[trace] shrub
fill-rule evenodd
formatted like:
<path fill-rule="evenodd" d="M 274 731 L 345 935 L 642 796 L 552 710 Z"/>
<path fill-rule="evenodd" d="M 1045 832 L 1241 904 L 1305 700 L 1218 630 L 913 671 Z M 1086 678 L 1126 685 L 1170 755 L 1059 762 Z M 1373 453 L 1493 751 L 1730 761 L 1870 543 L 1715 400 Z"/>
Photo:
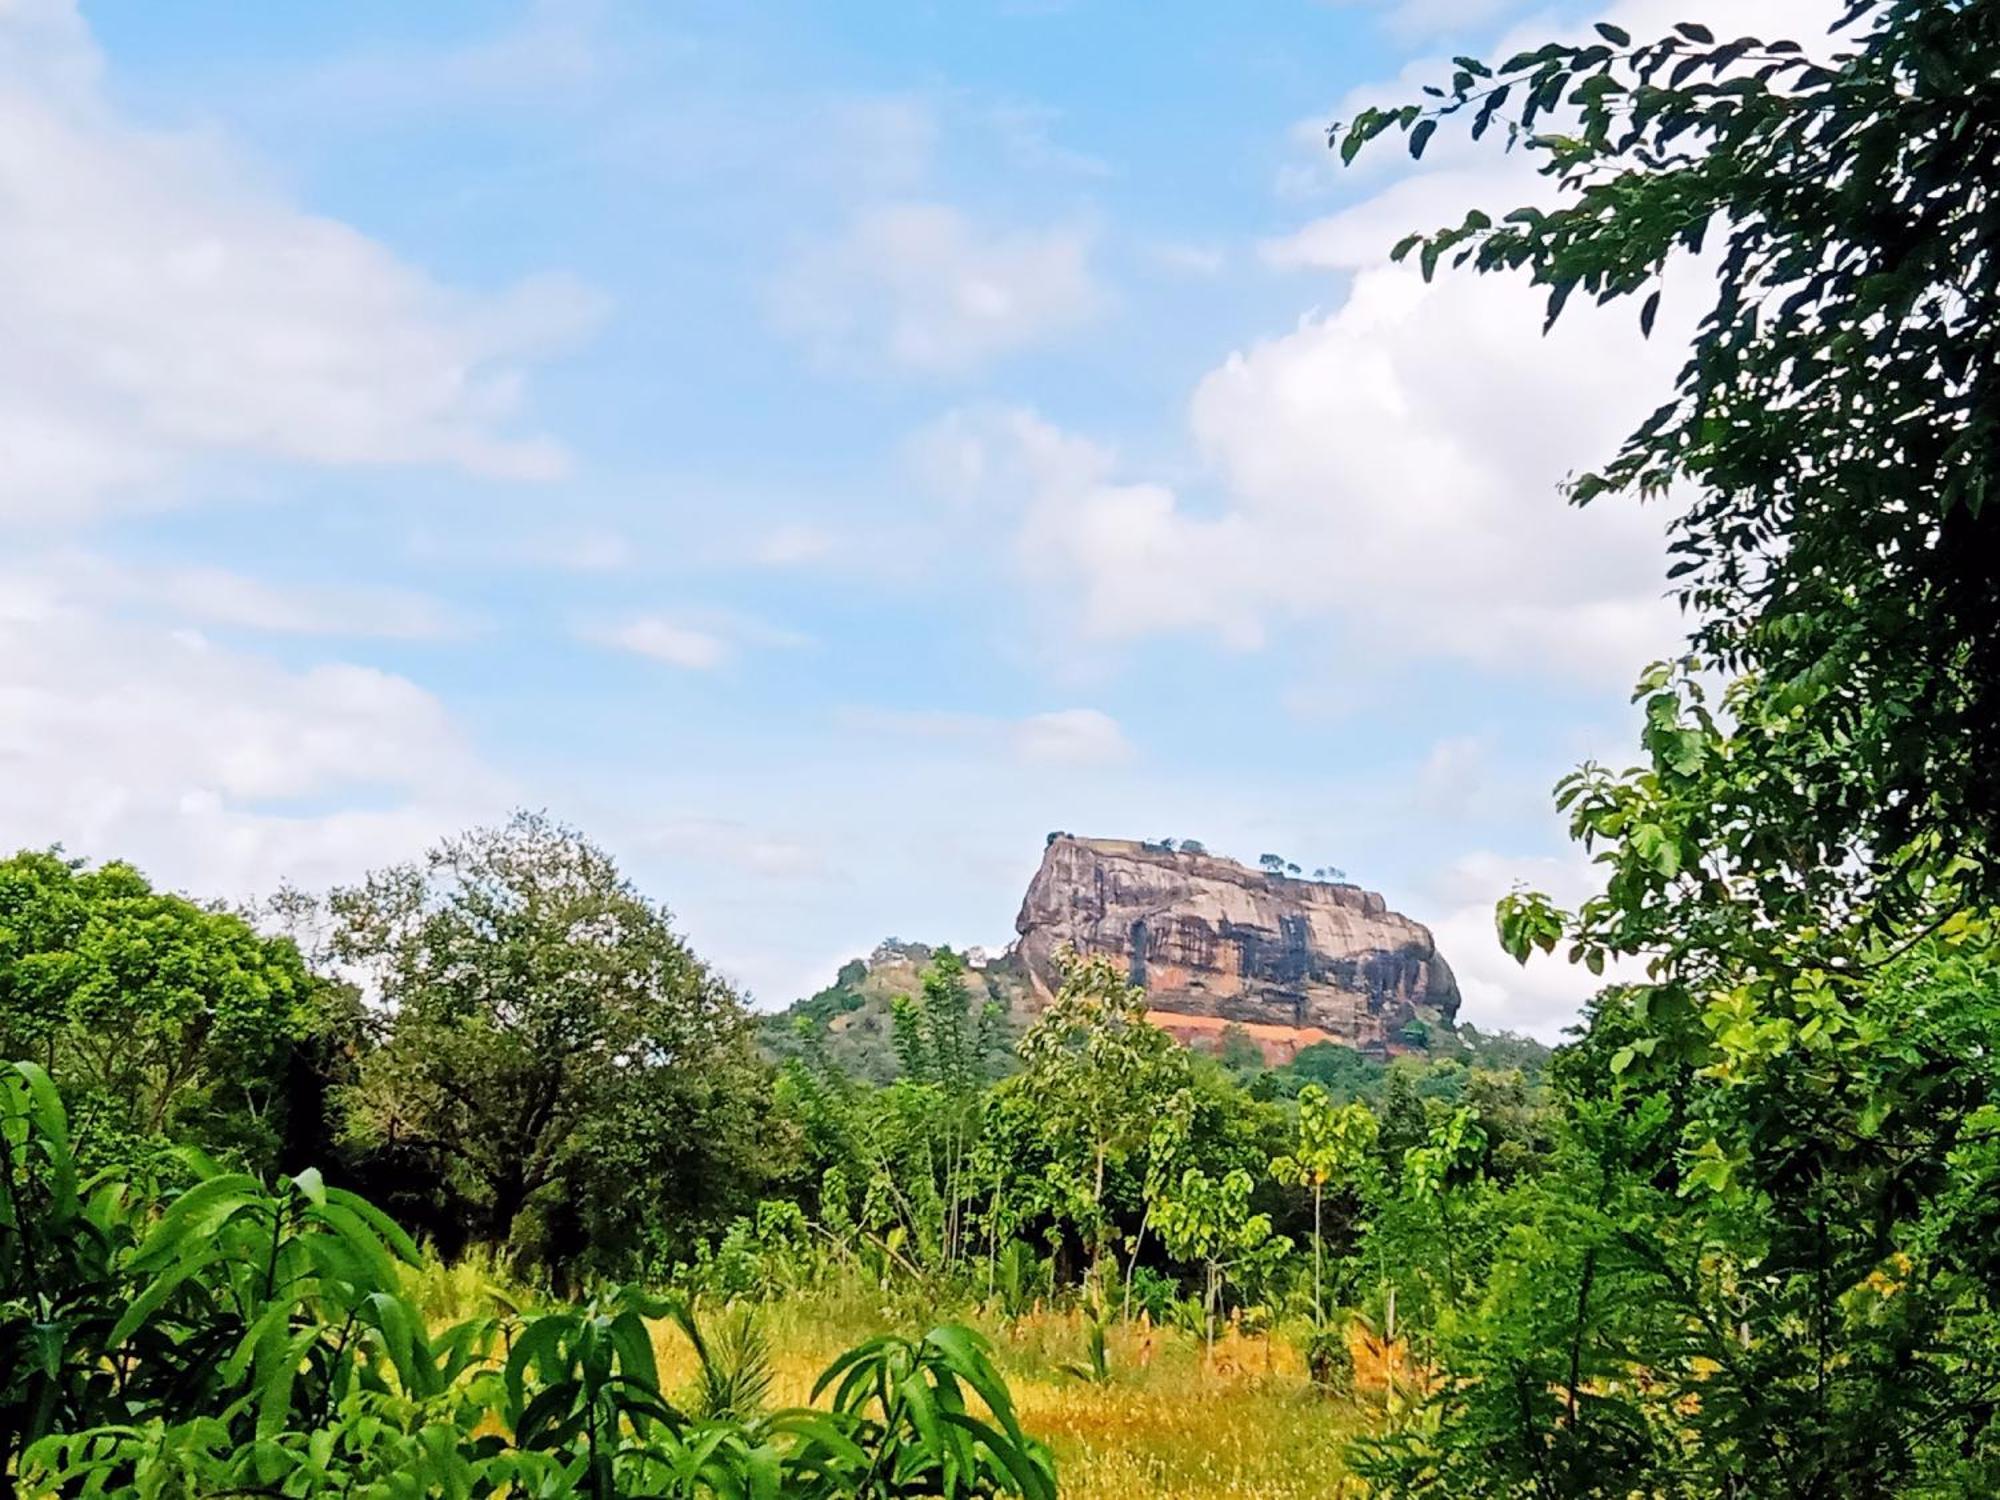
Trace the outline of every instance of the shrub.
<path fill-rule="evenodd" d="M 1045 1450 L 1022 1432 L 986 1344 L 964 1328 L 942 1327 L 917 1340 L 879 1337 L 839 1357 L 814 1389 L 824 1408 L 763 1413 L 754 1334 L 710 1360 L 726 1393 L 690 1416 L 663 1399 L 647 1320 L 676 1314 L 673 1305 L 627 1289 L 532 1317 L 484 1316 L 433 1330 L 404 1288 L 420 1252 L 403 1231 L 364 1200 L 305 1171 L 272 1184 L 193 1162 L 197 1184 L 163 1205 L 112 1181 L 80 1184 L 55 1084 L 31 1063 L 0 1066 L 0 1475 L 26 1496 L 84 1493 L 166 1494 L 660 1496 L 965 1497 L 1011 1494 L 1054 1500 L 1053 1466 Z"/>

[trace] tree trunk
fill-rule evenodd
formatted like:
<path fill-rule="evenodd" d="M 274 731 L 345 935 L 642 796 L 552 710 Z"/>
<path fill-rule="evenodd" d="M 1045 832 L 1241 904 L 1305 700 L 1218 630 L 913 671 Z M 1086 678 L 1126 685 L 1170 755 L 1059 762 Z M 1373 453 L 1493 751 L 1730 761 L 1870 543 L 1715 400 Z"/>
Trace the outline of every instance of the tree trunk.
<path fill-rule="evenodd" d="M 1316 1182 L 1313 1189 L 1314 1282 L 1313 1287 L 1315 1326 L 1319 1328 L 1324 1326 L 1324 1315 L 1322 1301 L 1322 1206 L 1323 1186 Z"/>
<path fill-rule="evenodd" d="M 1129 1324 L 1132 1298 L 1132 1285 L 1145 1232 L 1149 1226 L 1151 1206 L 1149 1202 L 1142 1215 L 1142 1220 L 1134 1240 L 1126 1274 L 1123 1301 L 1122 1322 Z"/>

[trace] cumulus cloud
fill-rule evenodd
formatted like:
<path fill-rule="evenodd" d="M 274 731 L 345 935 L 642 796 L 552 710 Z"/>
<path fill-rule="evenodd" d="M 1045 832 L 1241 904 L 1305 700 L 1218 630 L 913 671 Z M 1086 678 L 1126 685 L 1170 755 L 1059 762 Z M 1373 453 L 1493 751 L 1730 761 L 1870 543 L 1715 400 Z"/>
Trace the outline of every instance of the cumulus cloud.
<path fill-rule="evenodd" d="M 1608 983 L 1643 981 L 1643 965 L 1611 965 L 1602 978 L 1555 955 L 1534 954 L 1526 965 L 1518 964 L 1500 947 L 1494 919 L 1495 904 L 1518 885 L 1543 891 L 1562 905 L 1575 905 L 1599 886 L 1591 866 L 1582 856 L 1514 858 L 1480 850 L 1457 859 L 1438 877 L 1431 895 L 1445 915 L 1430 924 L 1439 948 L 1453 968 L 1462 992 L 1460 1019 L 1486 1029 L 1511 1028 L 1554 1042 L 1576 1018 L 1585 1002 Z"/>
<path fill-rule="evenodd" d="M 1549 191 L 1521 155 L 1437 144 L 1425 163 L 1400 168 L 1365 198 L 1261 247 L 1268 265 L 1308 273 L 1337 273 L 1331 304 L 1229 355 L 1194 386 L 1186 413 L 1197 469 L 1170 482 L 1030 409 L 971 408 L 950 414 L 912 442 L 917 467 L 960 506 L 977 505 L 1009 528 L 1016 565 L 1076 627 L 1053 634 L 1068 647 L 1129 641 L 1169 632 L 1204 634 L 1237 649 L 1257 649 L 1282 622 L 1335 620 L 1376 659 L 1441 658 L 1617 689 L 1646 661 L 1676 647 L 1683 627 L 1665 592 L 1664 509 L 1614 498 L 1577 512 L 1559 494 L 1563 479 L 1606 458 L 1671 387 L 1689 328 L 1707 303 L 1708 271 L 1695 264 L 1671 272 L 1655 337 L 1641 338 L 1634 307 L 1577 305 L 1544 337 L 1545 296 L 1520 279 L 1444 273 L 1431 285 L 1387 254 L 1408 229 L 1455 222 L 1470 205 L 1502 210 Z M 1760 0 L 1731 11 L 1728 24 L 1802 34 L 1824 29 L 1825 0 Z M 1664 0 L 1631 0 L 1613 12 L 1637 33 L 1679 17 Z"/>
<path fill-rule="evenodd" d="M 1230 358 L 1197 386 L 1189 416 L 1206 471 L 1197 490 L 1128 475 L 1117 454 L 1021 408 L 955 411 L 913 440 L 915 466 L 959 505 L 988 508 L 1011 528 L 1015 564 L 1070 614 L 1085 641 L 1120 643 L 1168 632 L 1207 634 L 1238 650 L 1260 647 L 1276 620 L 1341 619 L 1373 650 L 1622 684 L 1634 668 L 1675 640 L 1675 612 L 1663 599 L 1661 516 L 1609 503 L 1578 515 L 1555 489 L 1566 471 L 1608 451 L 1648 400 L 1647 370 L 1670 359 L 1598 317 L 1539 341 L 1537 300 L 1499 283 L 1423 286 L 1412 273 L 1380 268 L 1359 277 L 1344 307 Z"/>
<path fill-rule="evenodd" d="M 431 463 L 509 479 L 547 478 L 563 469 L 561 448 L 519 424 L 524 363 L 579 333 L 596 316 L 596 299 L 560 277 L 527 282 L 495 297 L 469 297 L 442 287 L 351 227 L 299 210 L 215 138 L 141 130 L 123 119 L 105 96 L 100 55 L 71 0 L 14 0 L 0 9 L 0 270 L 9 308 L 0 377 L 0 517 L 71 518 L 114 502 L 163 504 L 187 461 L 208 454 L 235 453 L 329 464 Z"/>
<path fill-rule="evenodd" d="M 240 898 L 270 889 L 284 879 L 314 884 L 410 851 L 450 823 L 491 816 L 510 801 L 511 788 L 472 753 L 435 697 L 402 676 L 341 662 L 294 669 L 253 653 L 231 650 L 182 625 L 112 617 L 34 573 L 0 570 L 0 821 L 10 847 L 63 843 L 78 855 L 133 857 L 169 883 Z"/>
<path fill-rule="evenodd" d="M 874 205 L 858 212 L 832 244 L 815 246 L 792 265 L 774 288 L 773 309 L 779 324 L 832 362 L 892 365 L 930 373 L 960 373 L 1066 333 L 1095 314 L 1103 299 L 1090 265 L 1091 235 L 1083 228 L 1059 226 L 1036 230 L 994 230 L 941 203 L 917 201 Z"/>

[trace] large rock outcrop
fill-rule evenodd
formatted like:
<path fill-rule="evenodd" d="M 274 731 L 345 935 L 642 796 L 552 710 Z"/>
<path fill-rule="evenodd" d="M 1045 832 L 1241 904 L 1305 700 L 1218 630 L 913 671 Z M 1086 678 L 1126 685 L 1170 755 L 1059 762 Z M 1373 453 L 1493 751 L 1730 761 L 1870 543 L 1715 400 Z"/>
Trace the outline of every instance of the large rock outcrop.
<path fill-rule="evenodd" d="M 1426 927 L 1389 909 L 1381 896 L 1352 885 L 1295 879 L 1253 870 L 1226 859 L 1134 841 L 1052 837 L 1017 918 L 1018 954 L 1036 991 L 1046 996 L 1057 982 L 1055 955 L 1063 946 L 1115 958 L 1146 991 L 1154 1020 L 1191 1043 L 1213 1042 L 1230 1023 L 1238 1024 L 1276 1062 L 1316 1040 L 1329 1040 L 1378 1056 L 1394 1049 L 1411 1020 L 1450 1025 L 1460 1001 L 1456 982 Z"/>

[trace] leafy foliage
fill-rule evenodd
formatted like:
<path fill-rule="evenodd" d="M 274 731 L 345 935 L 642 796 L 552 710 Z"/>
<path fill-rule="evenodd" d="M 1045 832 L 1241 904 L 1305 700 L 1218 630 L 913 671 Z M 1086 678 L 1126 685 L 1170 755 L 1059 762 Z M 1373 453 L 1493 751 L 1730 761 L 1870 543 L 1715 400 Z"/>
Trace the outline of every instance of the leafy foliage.
<path fill-rule="evenodd" d="M 1074 1223 L 1090 1244 L 1094 1261 L 1101 1260 L 1108 1243 L 1106 1197 L 1111 1169 L 1150 1141 L 1162 1104 L 1186 1085 L 1188 1061 L 1169 1037 L 1146 1019 L 1144 993 L 1102 956 L 1083 957 L 1066 956 L 1063 986 L 1019 1044 L 1024 1066 L 1017 1088 L 1034 1102 L 1050 1157 L 1049 1183 L 1060 1195 L 1059 1215 Z"/>
<path fill-rule="evenodd" d="M 91 870 L 51 852 L 23 852 L 0 862 L 0 1056 L 33 1058 L 64 1083 L 71 1107 L 88 1116 L 88 1149 L 96 1161 L 143 1166 L 172 1144 L 194 1142 L 268 1168 L 285 1152 L 291 1058 L 319 1025 L 322 991 L 291 942 L 259 935 L 243 917 L 155 890 L 131 866 L 115 862 Z"/>
<path fill-rule="evenodd" d="M 1363 111 L 1338 138 L 1346 158 L 1386 130 L 1402 130 L 1418 155 L 1443 120 L 1468 116 L 1475 137 L 1500 120 L 1565 193 L 1557 208 L 1523 207 L 1499 219 L 1476 209 L 1457 227 L 1402 242 L 1430 275 L 1445 257 L 1486 270 L 1520 270 L 1548 290 L 1551 321 L 1579 289 L 1599 301 L 1637 297 L 1649 331 L 1673 257 L 1700 253 L 1717 277 L 1672 399 L 1639 427 L 1610 464 L 1575 481 L 1576 501 L 1685 486 L 1693 502 L 1674 518 L 1677 587 L 1695 619 L 1695 654 L 1729 671 L 1753 670 L 1754 714 L 1739 754 L 1775 763 L 1760 787 L 1770 836 L 1789 845 L 1742 851 L 1768 871 L 1838 870 L 1856 849 L 1883 857 L 1852 891 L 1882 922 L 1949 906 L 1950 895 L 1908 875 L 1911 856 L 1959 855 L 1992 898 L 2000 771 L 1983 748 L 2000 741 L 2000 592 L 1986 559 L 2000 549 L 1994 494 L 2000 398 L 2000 232 L 1986 208 L 2000 132 L 1990 108 L 2000 23 L 1990 6 L 1951 0 L 1852 0 L 1833 50 L 1745 37 L 1722 41 L 1692 23 L 1638 45 L 1612 27 L 1587 45 L 1548 44 L 1490 67 L 1465 58 L 1433 103 Z M 1681 776 L 1698 771 L 1705 748 L 1691 736 L 1670 759 Z M 1663 863 L 1672 838 L 1648 842 L 1644 856 Z"/>
<path fill-rule="evenodd" d="M 1350 1103 L 1336 1108 L 1324 1090 L 1309 1084 L 1298 1096 L 1297 1144 L 1293 1153 L 1272 1159 L 1271 1173 L 1279 1182 L 1305 1187 L 1311 1194 L 1313 1213 L 1313 1312 L 1316 1325 L 1325 1319 L 1322 1298 L 1323 1258 L 1323 1203 L 1326 1189 L 1345 1178 L 1356 1179 L 1368 1166 L 1379 1136 L 1379 1124 L 1366 1106 Z"/>
<path fill-rule="evenodd" d="M 213 1171 L 161 1208 L 106 1184 L 82 1205 L 60 1098 L 35 1064 L 13 1064 L 0 1077 L 0 1343 L 10 1354 L 0 1395 L 0 1468 L 23 1494 L 119 1493 L 622 1496 L 1055 1496 L 1049 1457 L 1023 1433 L 984 1344 L 962 1328 L 940 1327 L 921 1340 L 881 1339 L 848 1352 L 821 1377 L 829 1408 L 752 1414 L 741 1399 L 696 1419 L 662 1398 L 648 1323 L 671 1307 L 627 1291 L 525 1319 L 481 1319 L 432 1332 L 400 1290 L 399 1268 L 418 1256 L 405 1234 L 363 1200 L 301 1172 L 269 1189 L 251 1176 Z"/>
<path fill-rule="evenodd" d="M 1395 129 L 1419 155 L 1444 119 L 1466 115 L 1477 137 L 1501 119 L 1555 182 L 1561 201 L 1405 240 L 1428 277 L 1444 261 L 1524 273 L 1549 289 L 1552 321 L 1578 289 L 1602 301 L 1643 296 L 1639 322 L 1650 333 L 1671 259 L 1702 255 L 1715 287 L 1673 395 L 1573 497 L 1678 494 L 1673 573 L 1693 622 L 1692 656 L 1645 673 L 1641 765 L 1621 773 L 1590 764 L 1562 782 L 1557 800 L 1604 873 L 1604 890 L 1571 913 L 1526 890 L 1500 905 L 1499 936 L 1516 957 L 1557 951 L 1599 973 L 1621 957 L 1644 966 L 1646 982 L 1607 988 L 1553 1069 L 1562 1115 L 1553 1166 L 1485 1184 L 1467 1133 L 1406 1151 L 1403 1190 L 1456 1216 L 1454 1267 L 1426 1313 L 1439 1378 L 1405 1421 L 1360 1455 L 1365 1472 L 1390 1495 L 1809 1495 L 1989 1493 L 2000 1480 L 1989 1212 L 1996 1193 L 1995 832 L 2000 703 L 1992 473 L 2000 403 L 2000 228 L 1992 214 L 2000 10 L 1951 0 L 1852 0 L 1831 56 L 1687 25 L 1641 43 L 1610 25 L 1585 45 L 1550 44 L 1491 66 L 1466 58 L 1429 103 L 1362 113 L 1341 138 L 1346 154 Z M 1371 1236 L 1385 1261 L 1411 1257 L 1424 1222 L 1399 1210 L 1382 1213 Z"/>
<path fill-rule="evenodd" d="M 1222 1290 L 1227 1276 L 1254 1277 L 1268 1270 L 1290 1250 L 1290 1240 L 1274 1235 L 1269 1215 L 1251 1212 L 1252 1176 L 1240 1168 L 1215 1181 L 1197 1167 L 1189 1167 L 1159 1201 L 1154 1215 L 1167 1246 L 1179 1258 L 1200 1262 L 1204 1271 L 1203 1307 L 1208 1339 L 1213 1345 Z"/>
<path fill-rule="evenodd" d="M 522 814 L 500 829 L 478 830 L 439 846 L 420 863 L 384 870 L 330 896 L 332 958 L 362 973 L 382 1007 L 356 1083 L 342 1096 L 351 1146 L 439 1183 L 438 1222 L 470 1224 L 476 1238 L 507 1246 L 519 1261 L 564 1275 L 580 1263 L 616 1274 L 634 1267 L 659 1226 L 715 1224 L 752 1202 L 759 1171 L 756 1065 L 741 1002 L 674 933 L 666 911 L 638 894 L 601 849 L 538 815 Z"/>

